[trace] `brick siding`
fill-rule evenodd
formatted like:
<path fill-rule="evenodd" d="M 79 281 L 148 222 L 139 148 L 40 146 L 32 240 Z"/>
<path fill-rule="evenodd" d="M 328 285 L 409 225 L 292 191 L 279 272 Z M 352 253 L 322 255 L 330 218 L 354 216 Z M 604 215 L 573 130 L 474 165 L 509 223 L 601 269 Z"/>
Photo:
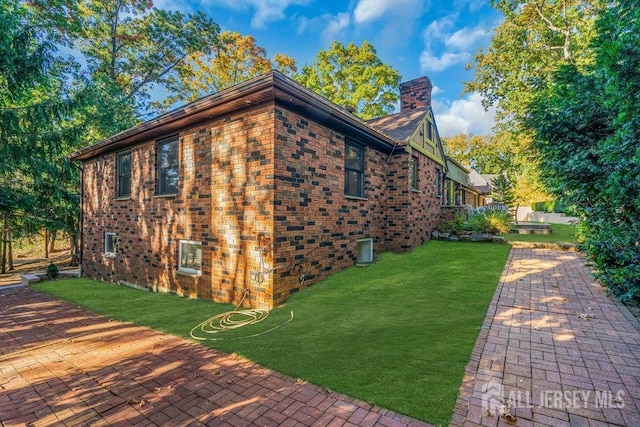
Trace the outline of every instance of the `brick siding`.
<path fill-rule="evenodd" d="M 409 168 L 410 154 L 401 149 L 392 156 L 369 147 L 365 148 L 364 198 L 352 198 L 344 196 L 344 169 L 345 135 L 273 103 L 269 103 L 179 131 L 180 156 L 179 193 L 173 197 L 155 196 L 155 139 L 132 146 L 132 195 L 125 200 L 116 200 L 116 153 L 99 156 L 83 164 L 83 274 L 94 279 L 112 282 L 126 281 L 195 298 L 211 299 L 220 302 L 239 303 L 246 288 L 249 292 L 245 305 L 269 308 L 283 303 L 293 293 L 355 263 L 357 239 L 373 238 L 375 255 L 388 250 L 406 251 L 428 240 L 440 219 L 440 199 L 435 196 L 435 162 L 415 151 L 418 161 L 418 192 L 410 189 Z M 203 263 L 201 276 L 188 276 L 178 272 L 178 242 L 182 239 L 203 242 Z M 104 232 L 117 232 L 118 242 L 116 258 L 104 257 Z"/>
<path fill-rule="evenodd" d="M 401 113 L 402 112 L 418 108 L 429 108 L 431 105 L 431 99 L 432 85 L 429 79 L 425 76 L 406 82 L 402 83 L 399 85 L 400 92 Z"/>

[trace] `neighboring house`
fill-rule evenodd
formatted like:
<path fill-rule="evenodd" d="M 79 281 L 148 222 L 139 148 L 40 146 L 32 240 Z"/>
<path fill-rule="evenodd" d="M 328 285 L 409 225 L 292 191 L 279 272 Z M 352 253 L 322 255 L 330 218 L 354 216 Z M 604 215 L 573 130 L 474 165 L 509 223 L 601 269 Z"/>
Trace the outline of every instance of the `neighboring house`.
<path fill-rule="evenodd" d="M 270 308 L 285 302 L 292 293 L 356 263 L 369 263 L 383 251 L 407 251 L 428 240 L 440 221 L 446 164 L 430 106 L 431 82 L 425 77 L 401 85 L 402 112 L 367 123 L 276 71 L 271 72 L 194 102 L 74 153 L 70 159 L 82 162 L 82 275 L 109 282 L 124 282 L 193 297 L 237 304 L 246 293 L 245 305 Z"/>
<path fill-rule="evenodd" d="M 482 206 L 487 204 L 491 202 L 491 180 L 498 175 L 492 175 L 486 174 L 482 175 L 473 169 L 471 169 L 469 175 L 469 179 L 471 184 L 481 196 L 483 203 L 479 203 L 478 206 Z"/>

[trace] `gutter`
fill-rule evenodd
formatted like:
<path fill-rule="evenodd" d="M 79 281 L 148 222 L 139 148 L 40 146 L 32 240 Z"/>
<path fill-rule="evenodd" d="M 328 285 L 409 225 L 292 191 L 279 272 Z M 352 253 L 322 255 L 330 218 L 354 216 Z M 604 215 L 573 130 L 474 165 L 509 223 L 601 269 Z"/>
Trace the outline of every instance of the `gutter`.
<path fill-rule="evenodd" d="M 119 133 L 73 153 L 68 158 L 73 161 L 84 161 L 104 153 L 135 144 L 147 138 L 152 139 L 154 135 L 162 133 L 163 129 L 179 121 L 186 121 L 177 127 L 172 132 L 197 122 L 223 116 L 239 109 L 244 106 L 251 106 L 265 101 L 264 96 L 311 116 L 319 122 L 329 124 L 343 132 L 366 140 L 371 146 L 386 152 L 392 152 L 397 142 L 368 125 L 365 121 L 318 95 L 277 71 L 273 70 L 268 73 L 246 81 L 232 87 L 192 102 L 165 114 Z M 234 105 L 232 103 L 238 103 L 244 99 L 245 103 Z M 207 111 L 213 112 L 210 116 L 206 116 Z M 218 107 L 218 112 L 212 111 Z"/>

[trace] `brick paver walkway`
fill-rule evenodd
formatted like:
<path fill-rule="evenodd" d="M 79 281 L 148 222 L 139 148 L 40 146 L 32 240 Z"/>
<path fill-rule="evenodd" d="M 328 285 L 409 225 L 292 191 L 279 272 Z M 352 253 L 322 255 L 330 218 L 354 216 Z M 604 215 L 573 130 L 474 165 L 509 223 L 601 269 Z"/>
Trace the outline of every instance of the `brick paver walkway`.
<path fill-rule="evenodd" d="M 594 280 L 581 255 L 577 253 L 540 249 L 513 249 L 468 366 L 451 425 L 486 426 L 506 425 L 529 426 L 596 426 L 605 425 L 640 426 L 640 330 L 638 322 L 623 305 L 605 296 L 603 289 Z M 516 418 L 511 420 L 498 414 L 505 404 L 510 404 L 509 412 Z"/>
<path fill-rule="evenodd" d="M 353 426 L 428 426 L 419 421 L 295 380 L 240 358 L 214 351 L 182 339 L 145 328 L 110 320 L 26 288 L 14 288 L 0 292 L 0 426 L 97 425 L 197 425 L 232 426 Z"/>

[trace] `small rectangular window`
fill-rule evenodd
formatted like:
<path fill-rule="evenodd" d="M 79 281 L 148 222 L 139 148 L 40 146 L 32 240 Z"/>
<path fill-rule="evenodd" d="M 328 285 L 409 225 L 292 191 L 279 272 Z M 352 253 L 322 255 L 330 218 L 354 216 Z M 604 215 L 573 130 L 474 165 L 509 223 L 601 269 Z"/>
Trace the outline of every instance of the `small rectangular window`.
<path fill-rule="evenodd" d="M 345 173 L 345 195 L 360 197 L 364 197 L 364 147 L 359 145 L 348 142 L 345 143 L 345 163 L 344 167 Z"/>
<path fill-rule="evenodd" d="M 442 174 L 440 170 L 441 169 L 436 168 L 435 175 L 435 184 L 436 196 L 441 198 L 442 194 L 442 185 L 443 187 L 442 178 Z"/>
<path fill-rule="evenodd" d="M 117 237 L 116 233 L 112 232 L 105 232 L 104 239 L 104 256 L 108 257 L 115 258 L 116 254 L 117 246 Z"/>
<path fill-rule="evenodd" d="M 412 190 L 417 190 L 418 188 L 418 165 L 417 160 L 415 157 L 411 157 L 410 162 L 410 174 L 411 186 Z"/>
<path fill-rule="evenodd" d="M 197 241 L 179 240 L 179 258 L 178 271 L 188 274 L 198 275 L 201 274 L 202 268 L 202 243 Z"/>
<path fill-rule="evenodd" d="M 433 128 L 431 122 L 427 121 L 425 122 L 426 130 L 426 135 L 428 140 L 433 141 Z"/>
<path fill-rule="evenodd" d="M 131 151 L 126 152 L 118 153 L 117 158 L 117 198 L 130 196 L 131 192 Z"/>
<path fill-rule="evenodd" d="M 179 169 L 178 167 L 179 149 L 178 136 L 157 142 L 157 195 L 173 194 L 177 194 L 178 190 L 178 181 Z"/>

